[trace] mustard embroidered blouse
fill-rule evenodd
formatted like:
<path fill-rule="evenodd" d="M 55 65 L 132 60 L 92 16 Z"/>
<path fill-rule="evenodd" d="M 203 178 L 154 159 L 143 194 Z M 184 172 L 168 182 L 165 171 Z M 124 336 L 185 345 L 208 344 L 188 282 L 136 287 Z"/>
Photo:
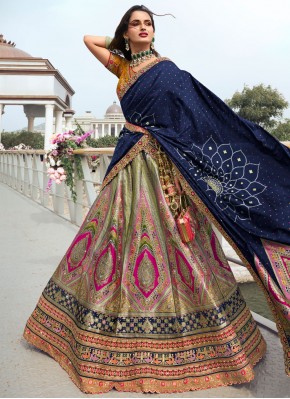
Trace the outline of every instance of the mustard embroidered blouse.
<path fill-rule="evenodd" d="M 166 57 L 160 57 L 154 58 L 154 60 L 141 69 L 136 72 L 135 73 L 130 65 L 130 61 L 119 55 L 110 52 L 110 54 L 106 68 L 116 75 L 119 79 L 117 87 L 117 94 L 120 101 L 125 93 L 132 84 L 137 80 L 140 75 L 152 67 L 152 66 L 161 61 L 167 59 Z"/>

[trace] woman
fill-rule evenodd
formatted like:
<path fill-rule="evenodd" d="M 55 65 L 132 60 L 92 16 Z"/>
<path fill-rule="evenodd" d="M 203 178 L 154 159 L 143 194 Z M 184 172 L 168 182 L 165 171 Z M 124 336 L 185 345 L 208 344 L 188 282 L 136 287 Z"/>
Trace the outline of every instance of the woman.
<path fill-rule="evenodd" d="M 160 57 L 154 48 L 154 26 L 153 13 L 143 6 L 134 6 L 123 16 L 112 41 L 106 37 L 84 36 L 85 44 L 98 60 L 119 78 L 117 91 L 127 122 L 122 132 L 99 194 L 66 254 L 48 284 L 26 326 L 24 335 L 27 340 L 56 359 L 82 391 L 89 393 L 106 392 L 113 388 L 124 391 L 169 393 L 203 389 L 251 381 L 254 377 L 253 367 L 265 354 L 266 344 L 242 296 L 212 226 L 212 222 L 233 246 L 264 293 L 274 315 L 285 354 L 286 373 L 290 376 L 290 319 L 289 278 L 286 267 L 289 256 L 289 247 L 287 179 L 290 155 L 288 149 L 260 127 L 237 116 L 223 102 L 186 72 L 180 70 L 169 59 Z M 183 208 L 190 220 L 186 236 L 179 220 Z"/>

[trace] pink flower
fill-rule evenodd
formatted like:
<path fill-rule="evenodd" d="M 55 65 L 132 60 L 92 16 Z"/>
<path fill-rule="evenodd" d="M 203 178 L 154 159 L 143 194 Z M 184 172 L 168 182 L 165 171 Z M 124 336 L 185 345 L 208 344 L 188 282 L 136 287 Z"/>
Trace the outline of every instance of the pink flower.
<path fill-rule="evenodd" d="M 66 179 L 66 175 L 64 174 L 62 175 L 61 175 L 59 179 L 62 181 L 65 181 Z"/>
<path fill-rule="evenodd" d="M 51 180 L 56 180 L 56 176 L 53 174 L 52 174 L 49 176 Z"/>
<path fill-rule="evenodd" d="M 52 185 L 52 181 L 53 180 L 49 179 L 46 187 L 46 192 L 50 191 Z"/>
<path fill-rule="evenodd" d="M 51 154 L 53 156 L 57 156 L 58 155 L 58 151 L 56 149 L 52 151 Z"/>
<path fill-rule="evenodd" d="M 47 171 L 48 174 L 54 174 L 55 169 L 53 168 L 49 168 Z"/>
<path fill-rule="evenodd" d="M 55 134 L 54 133 L 51 137 L 50 142 L 53 144 L 55 144 L 55 142 L 57 135 Z"/>
<path fill-rule="evenodd" d="M 55 180 L 56 184 L 61 184 L 61 180 L 59 179 L 57 179 Z"/>
<path fill-rule="evenodd" d="M 59 174 L 64 174 L 65 172 L 63 167 L 59 167 L 58 166 L 57 171 Z"/>

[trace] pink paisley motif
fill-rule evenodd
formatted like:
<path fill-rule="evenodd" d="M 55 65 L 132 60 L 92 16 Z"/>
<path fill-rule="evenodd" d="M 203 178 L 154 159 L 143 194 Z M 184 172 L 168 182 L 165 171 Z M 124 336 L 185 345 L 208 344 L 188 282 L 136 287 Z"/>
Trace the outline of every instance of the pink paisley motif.
<path fill-rule="evenodd" d="M 86 232 L 76 237 L 67 254 L 66 259 L 67 259 L 68 271 L 69 273 L 75 270 L 81 266 L 83 261 L 84 260 L 86 256 L 92 240 L 90 232 Z M 80 247 L 83 243 L 82 242 L 83 240 L 87 240 L 85 248 L 85 250 L 81 247 L 82 249 L 80 254 L 76 253 L 75 253 Z M 79 258 L 76 265 L 72 260 L 72 256 L 74 256 L 78 257 L 78 254 L 80 259 Z"/>
<path fill-rule="evenodd" d="M 231 271 L 231 270 L 230 266 L 226 263 L 223 263 L 221 259 L 219 257 L 217 251 L 217 249 L 216 242 L 217 238 L 213 231 L 211 238 L 211 247 L 213 251 L 214 259 L 219 263 L 220 267 L 221 267 L 229 271 Z"/>
<path fill-rule="evenodd" d="M 192 272 L 192 268 L 182 252 L 175 248 L 175 254 L 178 272 L 184 284 L 193 292 L 194 292 L 194 277 Z"/>
<path fill-rule="evenodd" d="M 149 252 L 146 247 L 140 254 L 137 258 L 135 267 L 133 275 L 134 275 L 136 285 L 145 297 L 148 298 L 158 285 L 159 272 L 156 261 L 153 255 Z M 145 273 L 151 274 L 151 278 L 148 279 L 148 276 L 145 275 Z"/>
<path fill-rule="evenodd" d="M 112 282 L 114 275 L 116 271 L 116 252 L 115 248 L 111 242 L 107 246 L 102 252 L 98 258 L 96 263 L 94 275 L 94 281 L 95 289 L 98 291 L 107 285 Z"/>

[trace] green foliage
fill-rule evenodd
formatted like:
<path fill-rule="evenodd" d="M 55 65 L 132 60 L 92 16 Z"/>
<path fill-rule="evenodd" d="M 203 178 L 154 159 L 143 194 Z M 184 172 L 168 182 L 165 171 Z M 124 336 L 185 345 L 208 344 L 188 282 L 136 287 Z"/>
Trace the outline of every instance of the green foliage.
<path fill-rule="evenodd" d="M 22 143 L 26 145 L 31 147 L 33 149 L 43 149 L 44 147 L 44 138 L 40 133 L 36 133 L 25 131 L 22 131 L 18 132 L 6 132 L 2 133 L 1 137 L 1 141 L 5 148 L 6 149 L 16 146 Z"/>
<path fill-rule="evenodd" d="M 61 158 L 62 162 L 62 165 L 65 170 L 66 174 L 66 178 L 65 183 L 69 188 L 70 189 L 73 201 L 76 202 L 77 196 L 75 189 L 75 171 L 78 179 L 82 179 L 84 178 L 81 164 L 81 160 L 80 156 L 74 154 L 73 159 L 71 156 L 63 157 Z"/>
<path fill-rule="evenodd" d="M 86 141 L 89 146 L 95 148 L 111 147 L 115 147 L 117 143 L 118 139 L 118 137 L 115 137 L 107 135 L 107 136 L 102 137 L 97 139 L 94 139 L 89 137 Z"/>
<path fill-rule="evenodd" d="M 285 119 L 285 121 L 279 123 L 271 132 L 271 134 L 281 141 L 290 141 L 290 119 Z"/>
<path fill-rule="evenodd" d="M 283 95 L 269 85 L 267 86 L 261 84 L 250 88 L 245 85 L 242 92 L 236 92 L 231 99 L 224 100 L 239 116 L 240 116 L 258 124 L 268 130 L 275 128 L 278 124 L 278 120 L 282 117 L 283 111 L 288 107 L 288 103 L 283 96 Z"/>

